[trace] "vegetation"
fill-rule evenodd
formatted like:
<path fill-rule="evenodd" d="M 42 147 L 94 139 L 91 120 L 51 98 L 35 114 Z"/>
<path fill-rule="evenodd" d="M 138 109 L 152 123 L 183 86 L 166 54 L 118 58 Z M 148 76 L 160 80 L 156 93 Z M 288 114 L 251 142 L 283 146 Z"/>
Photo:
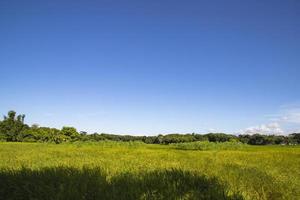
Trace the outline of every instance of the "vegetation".
<path fill-rule="evenodd" d="M 242 199 L 242 197 L 237 195 L 226 195 L 224 189 L 216 179 L 210 179 L 203 176 L 199 176 L 197 173 L 193 173 L 180 170 L 166 170 L 154 171 L 147 173 L 123 173 L 113 177 L 108 181 L 107 175 L 97 168 L 92 169 L 86 168 L 79 170 L 75 168 L 67 168 L 61 167 L 59 168 L 46 168 L 42 170 L 36 171 L 29 169 L 22 169 L 16 172 L 12 171 L 0 174 L 3 181 L 0 184 L 1 188 L 7 188 L 7 184 L 12 180 L 16 181 L 20 186 L 14 184 L 13 190 L 2 191 L 1 198 L 28 199 L 117 199 L 179 199 L 213 199 L 217 200 L 228 199 Z"/>
<path fill-rule="evenodd" d="M 231 150 L 246 149 L 249 145 L 233 141 L 229 142 L 217 143 L 205 141 L 201 142 L 197 141 L 199 142 L 181 143 L 176 143 L 169 145 L 172 147 L 176 149 L 187 150 Z"/>
<path fill-rule="evenodd" d="M 40 127 L 36 124 L 31 126 L 31 127 L 24 123 L 25 115 L 16 115 L 16 111 L 9 111 L 7 116 L 0 122 L 0 141 L 17 142 L 49 142 L 56 143 L 82 141 L 101 141 L 105 140 L 129 142 L 130 141 L 138 141 L 149 144 L 162 144 L 183 143 L 199 141 L 220 142 L 230 142 L 234 141 L 252 145 L 286 144 L 300 144 L 300 133 L 293 133 L 288 136 L 268 135 L 255 134 L 253 135 L 239 135 L 239 136 L 221 133 L 197 134 L 194 133 L 190 134 L 173 134 L 153 136 L 134 136 L 126 135 L 100 134 L 96 133 L 92 134 L 87 134 L 87 132 L 78 132 L 74 127 L 63 127 L 61 130 L 47 127 Z"/>
<path fill-rule="evenodd" d="M 189 143 L 167 145 L 147 144 L 140 142 L 120 142 L 103 141 L 99 142 L 81 142 L 54 144 L 4 142 L 0 143 L 0 199 L 144 199 L 243 199 L 250 200 L 261 199 L 266 200 L 299 199 L 300 175 L 299 171 L 300 159 L 300 146 L 257 146 L 245 145 L 241 148 L 223 150 L 223 145 L 230 143 L 205 143 L 215 145 L 198 151 L 191 148 Z M 176 145 L 186 145 L 185 150 L 181 150 L 182 146 Z"/>
<path fill-rule="evenodd" d="M 24 123 L 25 115 L 16 115 L 15 111 L 10 111 L 0 123 L 0 195 L 0 199 L 106 199 L 129 199 L 208 199 L 225 200 L 229 199 L 262 200 L 287 200 L 300 199 L 300 145 L 275 145 L 279 144 L 299 144 L 299 132 L 288 136 L 244 135 L 235 136 L 221 133 L 197 134 L 175 134 L 152 136 L 127 136 L 107 134 L 88 134 L 84 132 L 79 133 L 74 127 L 64 127 L 60 130 L 36 125 L 29 126 Z"/>

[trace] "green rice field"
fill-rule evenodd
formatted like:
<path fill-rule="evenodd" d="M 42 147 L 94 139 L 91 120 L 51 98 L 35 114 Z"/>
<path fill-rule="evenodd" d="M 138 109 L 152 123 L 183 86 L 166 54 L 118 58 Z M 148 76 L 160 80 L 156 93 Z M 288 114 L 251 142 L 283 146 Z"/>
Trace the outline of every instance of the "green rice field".
<path fill-rule="evenodd" d="M 147 144 L 136 142 L 105 142 L 90 143 L 86 142 L 57 144 L 41 143 L 10 143 L 6 142 L 0 143 L 0 199 L 217 199 L 240 199 L 253 200 L 258 199 L 267 200 L 280 199 L 295 200 L 300 199 L 300 146 L 252 146 L 233 143 L 216 143 L 202 142 L 165 145 Z"/>

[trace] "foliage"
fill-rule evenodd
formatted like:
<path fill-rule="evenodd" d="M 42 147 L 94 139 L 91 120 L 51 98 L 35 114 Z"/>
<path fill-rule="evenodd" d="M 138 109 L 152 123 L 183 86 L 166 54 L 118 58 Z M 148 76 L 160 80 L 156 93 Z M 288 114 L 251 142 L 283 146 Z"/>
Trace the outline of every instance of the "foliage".
<path fill-rule="evenodd" d="M 10 111 L 0 123 L 0 141 L 8 141 L 0 143 L 0 198 L 9 199 L 247 199 L 275 199 L 299 199 L 300 175 L 298 170 L 300 163 L 300 147 L 294 144 L 300 144 L 300 133 L 294 133 L 288 136 L 266 135 L 232 135 L 220 133 L 198 134 L 174 134 L 151 136 L 137 136 L 105 134 L 78 132 L 74 127 L 64 127 L 60 130 L 55 128 L 41 127 L 35 124 L 30 127 L 24 123 L 25 115 L 16 115 L 15 111 Z"/>
<path fill-rule="evenodd" d="M 9 111 L 7 116 L 4 116 L 3 122 L 2 120 L 0 123 L 0 135 L 1 140 L 12 141 L 17 141 L 18 135 L 23 131 L 27 129 L 28 129 L 28 127 L 24 122 L 25 115 L 17 115 L 16 117 L 16 112 L 14 111 Z"/>
<path fill-rule="evenodd" d="M 201 142 L 197 141 L 198 142 L 182 143 L 175 143 L 170 145 L 172 148 L 186 150 L 234 150 L 243 149 L 248 147 L 248 145 L 242 143 L 231 141 L 233 142 L 219 142 L 217 143 L 205 141 Z"/>
<path fill-rule="evenodd" d="M 225 188 L 219 183 L 217 179 L 209 178 L 191 172 L 179 170 L 160 170 L 144 173 L 137 173 L 123 172 L 108 179 L 107 174 L 98 168 L 87 168 L 79 169 L 68 167 L 56 167 L 54 168 L 46 168 L 39 170 L 34 170 L 26 168 L 16 171 L 9 170 L 0 172 L 1 183 L 0 184 L 0 197 L 7 199 L 74 199 L 106 199 L 104 200 L 114 199 L 197 199 L 225 200 L 242 199 L 240 195 L 235 194 L 231 195 L 227 194 Z"/>
<path fill-rule="evenodd" d="M 173 145 L 182 145 L 178 144 L 165 145 L 147 144 L 140 142 L 116 142 L 112 141 L 84 142 L 78 142 L 71 143 L 54 144 L 44 143 L 22 143 L 8 142 L 0 143 L 0 198 L 7 199 L 222 199 L 239 198 L 240 194 L 245 200 L 266 200 L 299 199 L 300 176 L 299 171 L 300 159 L 300 146 L 255 146 L 245 145 L 245 147 L 231 148 L 224 150 L 217 145 L 230 144 L 228 143 L 207 143 L 210 147 L 203 151 L 175 149 Z M 224 192 L 224 196 L 219 195 Z"/>
<path fill-rule="evenodd" d="M 20 115 L 16 116 L 16 111 L 9 111 L 7 116 L 4 117 L 3 121 L 0 121 L 0 141 L 7 141 L 14 142 L 12 141 L 25 142 L 49 142 L 56 143 L 82 141 L 102 141 L 104 140 L 130 142 L 128 141 L 139 141 L 148 144 L 163 144 L 184 143 L 200 141 L 206 141 L 218 143 L 223 142 L 238 141 L 242 143 L 253 145 L 285 144 L 300 144 L 300 133 L 294 133 L 288 136 L 268 135 L 255 134 L 253 135 L 239 135 L 239 136 L 221 133 L 195 134 L 196 133 L 188 134 L 172 134 L 152 136 L 142 136 L 120 135 L 102 133 L 100 134 L 97 133 L 89 134 L 83 131 L 79 133 L 74 127 L 64 127 L 60 130 L 54 128 L 44 127 L 40 127 L 35 124 L 30 127 L 24 123 L 25 115 Z"/>

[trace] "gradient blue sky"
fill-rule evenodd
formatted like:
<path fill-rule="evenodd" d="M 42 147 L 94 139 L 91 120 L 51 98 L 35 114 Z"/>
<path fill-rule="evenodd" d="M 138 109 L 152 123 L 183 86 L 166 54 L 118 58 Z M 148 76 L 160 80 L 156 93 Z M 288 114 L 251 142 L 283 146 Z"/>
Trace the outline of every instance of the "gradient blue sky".
<path fill-rule="evenodd" d="M 107 0 L 84 0 L 80 1 L 52 0 L 45 1 L 37 0 L 1 0 L 0 5 L 0 113 L 5 114 L 10 108 L 27 115 L 26 122 L 59 128 L 64 125 L 71 125 L 79 130 L 142 135 L 151 135 L 160 133 L 221 131 L 229 133 L 259 131 L 284 133 L 300 130 L 300 1 L 296 0 L 207 0 L 203 1 L 144 0 L 127 1 Z"/>

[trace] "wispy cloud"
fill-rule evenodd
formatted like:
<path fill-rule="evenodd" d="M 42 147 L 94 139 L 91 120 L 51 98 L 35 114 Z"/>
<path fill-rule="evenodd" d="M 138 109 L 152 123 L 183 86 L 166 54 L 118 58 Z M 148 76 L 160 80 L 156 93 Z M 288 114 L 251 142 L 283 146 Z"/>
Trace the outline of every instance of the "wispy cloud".
<path fill-rule="evenodd" d="M 300 104 L 290 104 L 288 105 L 284 105 L 280 107 L 278 112 L 273 114 L 266 115 L 267 120 L 268 122 L 264 124 L 249 127 L 243 130 L 238 131 L 241 134 L 253 134 L 257 133 L 266 134 L 288 134 L 292 132 L 299 132 L 300 130 Z M 288 130 L 284 127 L 289 127 L 289 129 Z"/>
<path fill-rule="evenodd" d="M 282 107 L 278 113 L 274 114 L 266 115 L 267 118 L 271 121 L 272 121 L 280 123 L 287 123 L 300 124 L 300 106 L 298 107 Z"/>
<path fill-rule="evenodd" d="M 300 124 L 300 108 L 296 108 L 298 109 L 286 110 L 285 112 L 278 121 L 284 123 L 289 123 Z"/>
<path fill-rule="evenodd" d="M 250 134 L 250 135 L 259 133 L 262 134 L 271 135 L 269 134 L 279 135 L 284 134 L 284 132 L 282 128 L 279 123 L 273 122 L 274 123 L 264 124 L 256 126 L 249 127 L 244 130 L 241 130 L 240 133 L 243 134 Z"/>

